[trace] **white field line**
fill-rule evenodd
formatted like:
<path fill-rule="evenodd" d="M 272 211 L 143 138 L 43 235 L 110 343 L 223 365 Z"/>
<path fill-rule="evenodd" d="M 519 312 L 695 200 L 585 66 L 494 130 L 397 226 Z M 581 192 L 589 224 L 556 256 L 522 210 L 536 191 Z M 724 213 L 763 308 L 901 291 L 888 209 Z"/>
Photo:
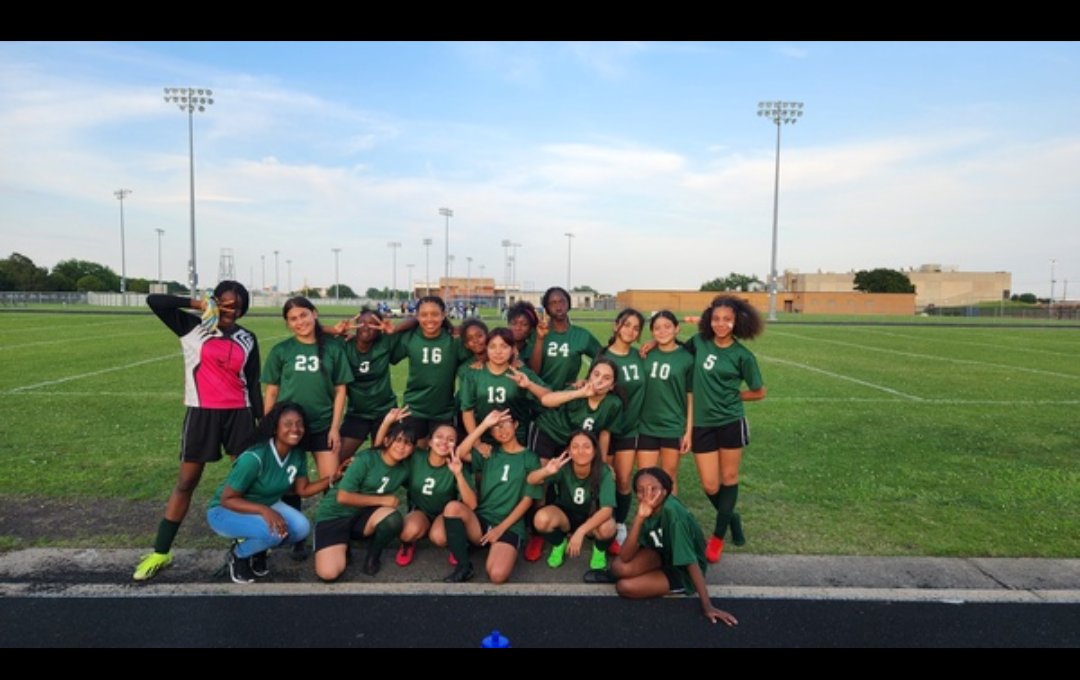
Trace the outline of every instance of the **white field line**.
<path fill-rule="evenodd" d="M 4 393 L 9 396 L 54 397 L 70 397 L 74 398 L 105 397 L 149 399 L 183 399 L 182 389 L 177 391 L 143 392 L 88 391 L 39 391 L 33 392 L 25 391 Z"/>
<path fill-rule="evenodd" d="M 989 348 L 1011 352 L 1021 352 L 1075 358 L 1080 351 L 1080 345 L 1078 345 L 1078 352 L 1074 353 L 1023 347 L 1008 344 L 972 341 L 943 337 L 933 339 L 932 342 L 940 342 Z M 907 340 L 926 341 L 926 338 L 918 336 L 867 328 L 856 328 L 852 331 L 887 336 Z"/>
<path fill-rule="evenodd" d="M 37 346 L 59 344 L 78 344 L 100 340 L 109 340 L 117 338 L 129 338 L 135 336 L 155 334 L 159 334 L 158 330 L 134 333 L 130 333 L 93 336 L 81 336 L 66 338 L 40 341 L 11 345 L 6 345 L 0 346 L 0 351 Z"/>
<path fill-rule="evenodd" d="M 1080 405 L 1080 399 L 1061 399 L 1057 400 L 1043 399 L 1019 400 L 969 399 L 947 398 L 921 398 L 918 403 L 929 405 L 979 405 L 1012 407 L 1017 406 L 1051 406 Z M 766 400 L 767 403 L 784 402 L 843 403 L 895 403 L 896 399 L 882 398 L 836 397 L 798 396 L 774 396 L 770 395 Z"/>
<path fill-rule="evenodd" d="M 859 379 L 812 366 L 788 360 L 758 354 L 757 356 L 766 360 L 786 365 L 792 366 L 838 379 L 854 383 L 901 397 L 913 401 L 924 401 L 921 397 L 905 393 L 885 386 L 872 383 Z"/>
<path fill-rule="evenodd" d="M 935 355 L 901 351 L 824 338 L 820 338 L 792 333 L 772 330 L 771 334 L 791 337 L 799 339 L 827 343 L 847 347 L 921 359 L 926 359 L 966 365 L 971 365 L 1004 369 L 1012 371 L 1024 372 L 1076 380 L 1080 379 L 1080 375 L 1063 373 L 1031 368 L 973 360 L 949 358 Z"/>
<path fill-rule="evenodd" d="M 56 324 L 52 325 L 16 328 L 4 328 L 2 334 L 29 332 L 47 332 L 56 330 Z M 93 323 L 78 324 L 79 328 L 87 328 L 111 325 L 128 324 L 138 320 L 138 316 L 128 319 L 108 321 L 104 321 Z"/>

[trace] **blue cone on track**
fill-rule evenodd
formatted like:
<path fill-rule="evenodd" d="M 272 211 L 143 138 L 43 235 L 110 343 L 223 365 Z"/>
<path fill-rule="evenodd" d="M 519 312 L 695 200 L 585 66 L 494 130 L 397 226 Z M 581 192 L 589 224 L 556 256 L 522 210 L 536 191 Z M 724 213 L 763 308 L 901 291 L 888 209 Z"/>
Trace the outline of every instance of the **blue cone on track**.
<path fill-rule="evenodd" d="M 502 635 L 497 630 L 493 630 L 492 633 L 483 639 L 481 645 L 482 648 L 510 648 L 510 643 L 509 639 Z"/>

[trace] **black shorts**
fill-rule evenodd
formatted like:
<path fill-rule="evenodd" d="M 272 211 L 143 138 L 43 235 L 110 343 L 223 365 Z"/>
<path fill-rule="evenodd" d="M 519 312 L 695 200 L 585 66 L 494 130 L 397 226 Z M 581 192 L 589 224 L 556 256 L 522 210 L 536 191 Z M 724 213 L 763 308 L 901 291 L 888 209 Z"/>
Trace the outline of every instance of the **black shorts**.
<path fill-rule="evenodd" d="M 539 428 L 534 426 L 530 435 L 530 440 L 527 446 L 542 459 L 548 459 L 559 456 L 568 447 L 564 444 L 561 445 L 546 433 Z"/>
<path fill-rule="evenodd" d="M 522 537 L 512 531 L 508 530 L 501 535 L 497 542 L 507 544 L 516 550 L 520 551 L 523 541 Z M 481 536 L 487 533 L 498 523 L 493 523 L 479 516 L 481 527 Z"/>
<path fill-rule="evenodd" d="M 609 454 L 612 454 L 616 452 L 630 450 L 637 450 L 639 447 L 639 435 L 635 435 L 630 437 L 612 437 L 609 449 Z"/>
<path fill-rule="evenodd" d="M 330 519 L 317 522 L 314 529 L 313 547 L 315 551 L 340 544 L 349 544 L 350 540 L 359 540 L 363 538 L 363 530 L 371 516 L 379 506 L 368 506 L 359 510 L 357 514 L 350 517 Z"/>
<path fill-rule="evenodd" d="M 406 515 L 407 515 L 415 511 L 418 511 L 424 514 L 429 523 L 433 523 L 434 521 L 441 513 L 435 514 L 434 515 L 430 513 L 416 505 L 410 502 L 407 507 Z"/>
<path fill-rule="evenodd" d="M 340 431 L 342 438 L 346 437 L 358 440 L 362 443 L 370 437 L 373 439 L 379 428 L 385 416 L 384 413 L 381 417 L 371 419 L 354 416 L 346 416 L 341 426 Z"/>
<path fill-rule="evenodd" d="M 668 580 L 669 586 L 669 594 L 687 594 L 688 592 L 681 572 L 679 568 L 671 565 L 663 565 L 662 570 Z"/>
<path fill-rule="evenodd" d="M 680 449 L 680 438 L 676 437 L 656 437 L 651 435 L 639 434 L 638 441 L 638 450 L 651 451 L 657 451 L 661 449 Z"/>
<path fill-rule="evenodd" d="M 233 409 L 209 409 L 197 407 L 188 407 L 182 427 L 180 451 L 180 458 L 183 462 L 202 463 L 215 462 L 222 458 L 221 448 L 223 447 L 229 456 L 238 456 L 252 441 L 255 430 L 255 419 L 251 408 Z"/>
<path fill-rule="evenodd" d="M 722 449 L 742 449 L 750 443 L 748 423 L 744 417 L 738 420 L 719 427 L 692 427 L 692 452 L 697 453 L 708 453 Z"/>
<path fill-rule="evenodd" d="M 306 432 L 300 444 L 300 448 L 306 451 L 313 453 L 323 451 L 329 451 L 331 448 L 328 442 L 328 438 L 329 430 L 321 430 L 319 431 L 310 431 Z"/>
<path fill-rule="evenodd" d="M 568 519 L 570 526 L 568 534 L 573 534 L 579 528 L 588 521 L 590 515 L 581 514 L 576 511 L 573 511 L 557 503 L 555 505 Z"/>
<path fill-rule="evenodd" d="M 418 440 L 428 437 L 439 425 L 446 424 L 454 425 L 453 420 L 443 419 L 427 419 L 410 416 L 403 421 L 414 434 L 415 438 Z"/>

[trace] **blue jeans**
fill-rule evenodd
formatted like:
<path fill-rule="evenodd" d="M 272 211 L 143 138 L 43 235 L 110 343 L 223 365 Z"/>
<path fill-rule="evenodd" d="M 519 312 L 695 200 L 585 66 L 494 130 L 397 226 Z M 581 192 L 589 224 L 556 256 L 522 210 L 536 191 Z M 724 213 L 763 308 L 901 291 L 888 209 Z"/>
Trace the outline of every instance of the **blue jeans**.
<path fill-rule="evenodd" d="M 237 557 L 245 558 L 273 547 L 300 542 L 308 536 L 311 526 L 309 520 L 299 511 L 279 501 L 269 507 L 282 516 L 287 526 L 287 534 L 284 538 L 272 534 L 266 521 L 258 514 L 239 513 L 217 505 L 207 511 L 207 523 L 218 534 L 225 537 L 243 539 L 236 549 Z"/>

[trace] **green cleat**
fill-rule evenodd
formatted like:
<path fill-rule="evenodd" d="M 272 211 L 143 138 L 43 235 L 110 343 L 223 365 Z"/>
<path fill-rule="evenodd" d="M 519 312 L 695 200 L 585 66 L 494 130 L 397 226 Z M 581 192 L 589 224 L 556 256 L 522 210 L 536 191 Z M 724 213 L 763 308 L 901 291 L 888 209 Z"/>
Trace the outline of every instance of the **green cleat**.
<path fill-rule="evenodd" d="M 599 548 L 594 544 L 589 564 L 591 570 L 603 570 L 607 569 L 606 552 Z"/>
<path fill-rule="evenodd" d="M 143 556 L 132 577 L 136 581 L 145 581 L 150 579 L 156 575 L 158 571 L 170 565 L 173 559 L 171 552 L 167 553 L 160 553 L 154 552 Z"/>
<path fill-rule="evenodd" d="M 565 557 L 565 552 L 568 546 L 568 539 L 564 539 L 560 544 L 553 546 L 547 561 L 548 566 L 552 568 L 559 568 L 563 564 Z"/>

